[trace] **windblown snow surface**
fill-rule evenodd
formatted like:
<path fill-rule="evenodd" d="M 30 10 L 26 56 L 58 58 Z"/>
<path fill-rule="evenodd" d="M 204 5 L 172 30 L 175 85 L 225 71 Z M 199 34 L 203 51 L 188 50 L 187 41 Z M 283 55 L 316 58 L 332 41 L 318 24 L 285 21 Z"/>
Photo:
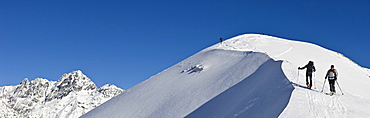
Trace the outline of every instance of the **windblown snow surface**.
<path fill-rule="evenodd" d="M 92 118 L 110 117 L 129 118 L 139 117 L 142 118 L 177 118 L 184 117 L 193 118 L 222 117 L 226 118 L 239 117 L 329 117 L 337 118 L 342 117 L 366 117 L 370 116 L 370 75 L 369 70 L 361 67 L 339 53 L 328 50 L 314 44 L 283 39 L 264 35 L 254 34 L 245 34 L 227 40 L 220 44 L 216 44 L 199 52 L 192 56 L 137 85 L 89 112 L 81 117 Z M 324 83 L 325 72 L 329 69 L 330 65 L 334 65 L 339 73 L 338 82 L 341 88 L 336 84 L 337 94 L 332 96 L 326 95 L 329 90 L 328 82 Z M 309 61 L 314 61 L 317 72 L 314 74 L 312 91 L 305 88 L 305 70 L 299 70 L 296 68 L 305 66 Z"/>

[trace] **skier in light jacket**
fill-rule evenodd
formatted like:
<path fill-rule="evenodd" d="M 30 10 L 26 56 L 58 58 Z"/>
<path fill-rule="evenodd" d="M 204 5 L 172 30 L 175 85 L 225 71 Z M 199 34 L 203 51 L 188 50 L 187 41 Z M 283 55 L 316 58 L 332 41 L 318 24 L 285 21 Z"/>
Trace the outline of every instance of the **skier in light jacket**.
<path fill-rule="evenodd" d="M 331 94 L 335 94 L 336 93 L 335 88 L 335 81 L 337 80 L 338 74 L 337 70 L 335 68 L 334 70 L 334 65 L 331 65 L 331 68 L 328 70 L 326 75 L 325 78 L 326 79 L 328 78 L 330 88 Z"/>

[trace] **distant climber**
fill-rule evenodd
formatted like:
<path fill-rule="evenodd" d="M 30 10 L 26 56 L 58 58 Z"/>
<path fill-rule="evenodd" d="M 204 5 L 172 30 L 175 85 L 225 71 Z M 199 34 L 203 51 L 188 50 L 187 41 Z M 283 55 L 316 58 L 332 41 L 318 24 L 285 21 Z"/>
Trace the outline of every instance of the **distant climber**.
<path fill-rule="evenodd" d="M 299 70 L 307 68 L 306 71 L 306 84 L 308 89 L 309 87 L 309 89 L 313 86 L 312 79 L 312 73 L 316 71 L 313 61 L 309 61 L 308 64 L 303 67 L 298 67 L 298 69 L 301 69 Z"/>
<path fill-rule="evenodd" d="M 334 65 L 331 65 L 331 68 L 328 70 L 326 75 L 325 78 L 326 79 L 328 78 L 330 89 L 331 93 L 330 94 L 332 95 L 336 93 L 335 88 L 335 82 L 337 79 L 338 73 L 336 69 L 334 69 Z"/>
<path fill-rule="evenodd" d="M 219 38 L 221 45 L 223 41 L 223 38 L 221 36 L 220 39 Z"/>

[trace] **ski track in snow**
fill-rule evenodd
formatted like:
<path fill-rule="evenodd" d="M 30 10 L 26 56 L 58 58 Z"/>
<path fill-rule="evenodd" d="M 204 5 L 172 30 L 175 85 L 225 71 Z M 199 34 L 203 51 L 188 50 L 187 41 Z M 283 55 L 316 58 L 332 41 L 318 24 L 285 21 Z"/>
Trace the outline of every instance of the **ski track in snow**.
<path fill-rule="evenodd" d="M 281 56 L 287 53 L 293 49 L 293 45 L 291 44 L 290 43 L 290 48 L 287 50 L 277 55 L 273 56 L 274 57 L 276 58 Z"/>
<path fill-rule="evenodd" d="M 308 103 L 309 103 L 308 110 L 309 108 L 309 112 L 312 116 L 309 117 L 323 117 L 332 116 L 337 118 L 342 117 L 347 117 L 347 110 L 345 106 L 341 103 L 340 98 L 342 96 L 338 95 L 332 95 L 334 96 L 325 95 L 325 93 L 320 93 L 317 91 L 305 91 Z M 320 112 L 323 111 L 325 112 Z M 322 113 L 324 114 L 319 114 Z"/>

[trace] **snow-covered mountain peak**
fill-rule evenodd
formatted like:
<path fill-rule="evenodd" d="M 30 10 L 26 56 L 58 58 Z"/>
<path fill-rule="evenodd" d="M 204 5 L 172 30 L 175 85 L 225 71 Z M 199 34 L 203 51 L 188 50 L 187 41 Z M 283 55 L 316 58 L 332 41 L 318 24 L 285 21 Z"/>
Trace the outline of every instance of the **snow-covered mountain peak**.
<path fill-rule="evenodd" d="M 34 79 L 36 80 L 29 81 L 28 78 L 26 78 L 18 85 L 17 85 L 13 92 L 15 96 L 22 98 L 33 97 L 42 96 L 46 93 L 42 92 L 45 87 L 49 86 L 49 81 L 45 79 L 39 78 Z"/>
<path fill-rule="evenodd" d="M 87 118 L 114 117 L 161 117 L 165 118 L 182 117 L 196 118 L 201 117 L 223 117 L 227 118 L 236 117 L 365 117 L 370 116 L 370 95 L 366 90 L 370 89 L 369 71 L 359 66 L 341 54 L 324 48 L 315 44 L 290 40 L 269 36 L 257 34 L 245 34 L 228 39 L 221 43 L 218 43 L 195 54 L 186 59 L 139 84 L 88 113 L 82 116 Z M 324 79 L 327 71 L 333 64 L 339 73 L 336 85 L 337 96 L 329 96 L 324 93 L 329 91 L 328 81 Z M 306 88 L 305 71 L 298 70 L 298 67 L 304 67 L 309 61 L 313 61 L 316 71 L 313 76 L 312 90 Z"/>
<path fill-rule="evenodd" d="M 62 87 L 63 86 L 71 86 L 78 90 L 82 90 L 95 89 L 96 87 L 95 83 L 91 81 L 91 79 L 89 78 L 79 70 L 66 74 L 65 74 L 58 80 L 57 84 Z M 83 88 L 78 88 L 80 87 L 85 87 Z"/>
<path fill-rule="evenodd" d="M 56 87 L 52 89 L 51 93 L 47 96 L 46 100 L 49 101 L 56 98 L 58 99 L 63 98 L 63 97 L 68 95 L 70 92 L 75 91 L 80 91 L 82 90 L 87 91 L 91 91 L 97 89 L 97 87 L 94 82 L 91 81 L 87 76 L 82 73 L 82 71 L 78 70 L 79 71 L 74 71 L 68 74 L 64 74 L 58 81 L 57 80 Z"/>
<path fill-rule="evenodd" d="M 78 70 L 77 71 L 73 71 L 67 74 L 63 74 L 61 78 L 57 81 L 60 82 L 65 83 L 65 81 L 68 81 L 75 82 L 74 84 L 76 84 L 76 82 L 80 82 L 83 84 L 87 83 L 85 82 L 89 83 L 93 83 L 92 82 L 86 75 L 81 72 L 83 71 Z"/>
<path fill-rule="evenodd" d="M 83 72 L 81 70 L 77 70 L 75 71 L 71 71 L 73 72 L 63 74 L 63 76 L 61 77 L 72 75 L 78 77 L 86 77 L 85 73 L 84 75 Z"/>
<path fill-rule="evenodd" d="M 107 84 L 105 85 L 101 87 L 100 87 L 98 91 L 104 95 L 104 97 L 113 97 L 120 94 L 121 92 L 122 94 L 122 90 L 117 87 L 117 86 L 111 84 Z"/>
<path fill-rule="evenodd" d="M 117 88 L 119 87 L 116 86 L 111 84 L 107 84 L 99 88 L 104 89 Z"/>
<path fill-rule="evenodd" d="M 28 78 L 27 78 L 23 79 L 23 81 L 19 84 L 25 85 L 29 83 L 29 82 Z"/>
<path fill-rule="evenodd" d="M 207 49 L 219 49 L 228 50 L 243 51 L 247 51 L 260 52 L 265 53 L 274 59 L 275 59 L 279 60 L 281 56 L 287 53 L 293 49 L 295 47 L 292 45 L 297 44 L 309 46 L 316 48 L 320 48 L 320 47 L 314 44 L 302 42 L 294 41 L 266 35 L 258 34 L 246 34 L 238 36 L 237 36 L 224 41 L 222 44 L 217 44 Z"/>

